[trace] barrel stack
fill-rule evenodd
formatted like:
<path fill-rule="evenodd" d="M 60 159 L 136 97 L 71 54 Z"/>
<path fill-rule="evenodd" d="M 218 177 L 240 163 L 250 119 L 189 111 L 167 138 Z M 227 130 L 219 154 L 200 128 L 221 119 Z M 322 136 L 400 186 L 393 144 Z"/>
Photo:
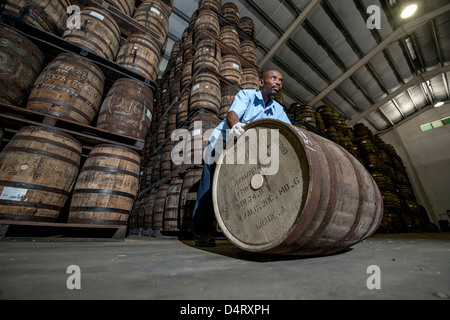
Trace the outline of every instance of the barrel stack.
<path fill-rule="evenodd" d="M 166 69 L 162 73 L 155 96 L 155 110 L 151 130 L 146 139 L 145 153 L 147 160 L 143 167 L 140 187 L 142 191 L 135 204 L 130 222 L 130 228 L 145 234 L 155 235 L 173 233 L 191 235 L 191 218 L 202 170 L 203 152 L 207 145 L 208 136 L 226 115 L 238 91 L 244 88 L 258 89 L 259 77 L 258 73 L 254 24 L 250 17 L 240 17 L 236 4 L 229 2 L 223 3 L 219 0 L 201 0 L 198 5 L 180 39 L 174 42 Z M 184 162 L 180 164 L 173 161 L 172 154 L 175 149 L 176 155 L 184 155 Z"/>

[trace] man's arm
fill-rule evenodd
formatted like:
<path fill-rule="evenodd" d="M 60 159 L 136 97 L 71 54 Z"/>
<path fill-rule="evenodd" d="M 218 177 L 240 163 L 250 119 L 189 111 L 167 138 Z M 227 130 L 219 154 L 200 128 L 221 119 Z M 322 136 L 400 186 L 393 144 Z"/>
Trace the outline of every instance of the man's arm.
<path fill-rule="evenodd" d="M 227 123 L 230 129 L 231 128 L 235 125 L 235 124 L 239 122 L 239 120 L 238 115 L 233 111 L 229 111 L 226 118 L 227 119 Z"/>

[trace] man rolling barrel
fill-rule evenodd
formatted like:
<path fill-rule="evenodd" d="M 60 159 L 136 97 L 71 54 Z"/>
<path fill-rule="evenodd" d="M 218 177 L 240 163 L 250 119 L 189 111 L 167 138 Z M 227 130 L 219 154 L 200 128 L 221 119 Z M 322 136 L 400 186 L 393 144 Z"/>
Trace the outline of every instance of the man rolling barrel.
<path fill-rule="evenodd" d="M 284 107 L 272 98 L 282 89 L 282 76 L 280 72 L 276 70 L 267 70 L 261 76 L 259 82 L 259 90 L 251 89 L 242 89 L 236 96 L 225 119 L 215 128 L 210 138 L 206 154 L 207 160 L 202 162 L 204 166 L 196 201 L 192 221 L 192 228 L 195 239 L 195 245 L 203 247 L 211 247 L 215 246 L 215 240 L 212 234 L 212 230 L 214 219 L 214 212 L 212 200 L 212 184 L 216 162 L 211 163 L 211 158 L 215 158 L 215 147 L 217 142 L 222 140 L 223 146 L 217 149 L 223 150 L 229 139 L 238 138 L 245 133 L 244 124 L 255 120 L 268 118 L 280 120 L 289 124 L 291 123 L 283 108 Z"/>

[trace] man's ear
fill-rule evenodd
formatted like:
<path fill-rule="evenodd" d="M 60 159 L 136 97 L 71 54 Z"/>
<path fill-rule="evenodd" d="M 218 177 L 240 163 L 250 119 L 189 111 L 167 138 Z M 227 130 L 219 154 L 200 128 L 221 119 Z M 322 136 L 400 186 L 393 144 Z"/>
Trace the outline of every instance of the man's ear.
<path fill-rule="evenodd" d="M 263 86 L 264 85 L 264 81 L 265 80 L 261 79 L 259 81 L 259 86 Z"/>

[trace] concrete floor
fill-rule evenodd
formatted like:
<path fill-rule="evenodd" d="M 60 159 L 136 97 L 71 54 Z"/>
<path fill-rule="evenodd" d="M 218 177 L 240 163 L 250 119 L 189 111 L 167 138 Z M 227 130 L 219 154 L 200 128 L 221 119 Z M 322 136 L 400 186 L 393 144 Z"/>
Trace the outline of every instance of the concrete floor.
<path fill-rule="evenodd" d="M 236 300 L 263 299 L 292 300 L 353 299 L 448 300 L 450 296 L 450 233 L 446 232 L 428 233 L 394 234 L 386 235 L 378 234 L 354 246 L 347 252 L 323 257 L 301 258 L 264 255 L 242 251 L 234 246 L 227 240 L 217 240 L 217 247 L 205 249 L 195 247 L 192 240 L 179 240 L 175 238 L 158 238 L 142 236 L 129 236 L 123 241 L 96 241 L 92 242 L 78 241 L 0 241 L 0 299 L 101 299 Z M 68 290 L 67 281 L 73 273 L 66 273 L 69 265 L 79 265 L 81 289 Z M 371 265 L 379 266 L 381 288 L 369 290 L 366 281 L 373 275 L 367 272 Z"/>

